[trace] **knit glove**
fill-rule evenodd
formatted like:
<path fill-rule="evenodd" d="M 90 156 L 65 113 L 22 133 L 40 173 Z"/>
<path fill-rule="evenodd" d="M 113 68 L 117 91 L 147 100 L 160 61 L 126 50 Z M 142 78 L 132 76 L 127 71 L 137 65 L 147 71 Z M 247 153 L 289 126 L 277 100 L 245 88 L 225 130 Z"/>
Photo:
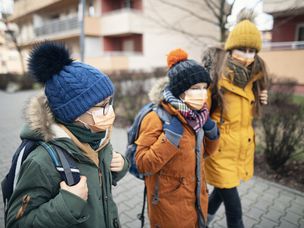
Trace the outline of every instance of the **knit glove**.
<path fill-rule="evenodd" d="M 184 130 L 182 124 L 178 119 L 178 118 L 173 116 L 171 119 L 170 123 L 166 123 L 166 121 L 163 126 L 163 129 L 167 138 L 171 143 L 177 147 L 179 146 L 179 143 Z"/>
<path fill-rule="evenodd" d="M 203 131 L 204 129 L 205 134 L 210 140 L 214 140 L 218 138 L 219 136 L 219 132 L 218 128 L 216 124 L 210 117 L 210 115 L 207 120 L 203 126 Z"/>

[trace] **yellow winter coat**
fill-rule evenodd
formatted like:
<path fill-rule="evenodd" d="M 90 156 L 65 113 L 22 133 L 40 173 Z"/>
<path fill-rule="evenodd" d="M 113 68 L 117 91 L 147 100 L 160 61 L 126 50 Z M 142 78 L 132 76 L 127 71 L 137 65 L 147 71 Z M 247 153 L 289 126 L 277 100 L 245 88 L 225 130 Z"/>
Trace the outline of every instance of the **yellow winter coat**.
<path fill-rule="evenodd" d="M 220 142 L 218 151 L 206 159 L 205 168 L 206 166 L 206 179 L 209 184 L 219 188 L 230 188 L 238 186 L 241 180 L 246 181 L 250 179 L 253 176 L 254 164 L 255 136 L 252 124 L 254 113 L 254 109 L 255 99 L 253 91 L 253 82 L 260 78 L 260 74 L 253 76 L 244 89 L 241 88 L 233 84 L 230 79 L 223 74 L 217 85 L 223 94 L 224 110 L 222 116 L 224 122 L 220 125 L 221 113 L 220 108 L 216 108 L 210 117 L 217 122 L 220 132 Z M 209 96 L 209 102 L 211 105 L 211 96 Z M 234 74 L 231 70 L 229 74 Z"/>

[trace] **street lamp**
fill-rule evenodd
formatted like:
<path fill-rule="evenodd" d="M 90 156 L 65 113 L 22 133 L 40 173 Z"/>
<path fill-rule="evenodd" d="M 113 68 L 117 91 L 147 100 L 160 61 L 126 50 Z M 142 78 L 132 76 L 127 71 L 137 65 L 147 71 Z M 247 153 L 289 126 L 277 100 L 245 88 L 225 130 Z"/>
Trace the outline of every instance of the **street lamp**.
<path fill-rule="evenodd" d="M 86 1 L 87 0 L 79 0 L 79 11 L 78 13 L 80 25 L 80 58 L 81 62 L 84 62 L 85 44 L 84 24 L 85 15 Z"/>

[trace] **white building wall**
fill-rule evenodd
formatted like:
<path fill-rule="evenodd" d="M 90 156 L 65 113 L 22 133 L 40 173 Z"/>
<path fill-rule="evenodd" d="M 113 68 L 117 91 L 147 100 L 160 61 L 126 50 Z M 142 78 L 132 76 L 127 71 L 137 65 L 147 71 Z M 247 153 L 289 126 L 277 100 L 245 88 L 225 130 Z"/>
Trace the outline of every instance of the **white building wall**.
<path fill-rule="evenodd" d="M 143 24 L 143 56 L 137 56 L 129 57 L 129 69 L 140 69 L 144 68 L 149 69 L 156 67 L 161 67 L 166 66 L 166 56 L 170 50 L 177 48 L 181 48 L 188 52 L 190 58 L 200 61 L 202 53 L 206 46 L 218 43 L 219 37 L 219 29 L 215 26 L 197 19 L 180 10 L 162 4 L 157 0 L 143 0 L 143 15 L 141 19 Z M 157 23 L 153 20 L 163 18 L 168 24 L 172 24 L 179 28 L 183 28 L 188 31 L 194 34 L 203 34 L 216 37 L 215 39 L 201 38 L 185 35 L 166 28 Z M 191 8 L 192 11 L 196 8 L 187 1 L 177 0 L 178 1 L 170 1 L 175 4 L 184 4 L 183 6 Z M 197 7 L 197 13 L 212 19 L 212 14 L 207 15 L 207 10 L 203 10 Z"/>

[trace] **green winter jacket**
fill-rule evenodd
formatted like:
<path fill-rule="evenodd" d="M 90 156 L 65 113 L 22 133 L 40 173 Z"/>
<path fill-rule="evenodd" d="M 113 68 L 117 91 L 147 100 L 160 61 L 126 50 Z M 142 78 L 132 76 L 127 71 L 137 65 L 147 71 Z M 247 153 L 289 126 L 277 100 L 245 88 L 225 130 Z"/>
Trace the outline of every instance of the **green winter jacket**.
<path fill-rule="evenodd" d="M 122 171 L 117 173 L 110 171 L 110 165 L 112 157 L 112 147 L 110 143 L 99 152 L 99 168 L 88 158 L 83 153 L 61 129 L 56 124 L 49 112 L 45 114 L 45 106 L 46 100 L 44 96 L 40 96 L 32 99 L 26 111 L 27 125 L 23 130 L 21 134 L 21 138 L 26 138 L 35 139 L 39 138 L 57 145 L 67 150 L 77 162 L 80 174 L 87 177 L 88 191 L 88 200 L 86 201 L 75 195 L 64 190 L 60 189 L 61 178 L 46 150 L 40 146 L 35 149 L 24 162 L 21 168 L 16 188 L 8 204 L 8 212 L 6 220 L 7 227 L 30 227 L 57 228 L 66 227 L 97 228 L 120 227 L 117 208 L 112 197 L 112 184 L 114 185 L 126 174 L 128 167 L 128 163 L 126 159 Z M 18 213 L 23 215 L 18 219 L 16 217 Z M 39 117 L 40 113 L 44 113 L 44 115 Z"/>

